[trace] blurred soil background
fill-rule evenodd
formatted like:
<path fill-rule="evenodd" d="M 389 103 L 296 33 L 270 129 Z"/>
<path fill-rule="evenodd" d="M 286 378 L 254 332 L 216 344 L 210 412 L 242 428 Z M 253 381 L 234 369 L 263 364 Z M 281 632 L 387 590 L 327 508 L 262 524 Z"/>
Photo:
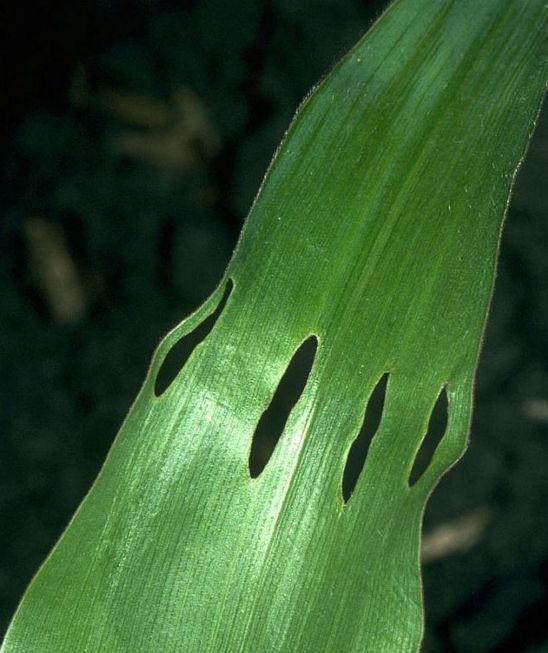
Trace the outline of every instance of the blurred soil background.
<path fill-rule="evenodd" d="M 142 381 L 152 353 L 161 336 L 204 300 L 219 280 L 267 166 L 299 102 L 380 13 L 384 3 L 355 0 L 203 0 L 104 0 L 37 2 L 6 0 L 0 10 L 3 96 L 0 243 L 0 631 L 4 630 L 21 594 L 91 484 Z M 426 610 L 425 653 L 535 653 L 548 652 L 548 282 L 548 186 L 545 179 L 548 154 L 548 121 L 543 119 L 517 184 L 504 235 L 497 286 L 478 377 L 471 444 L 463 461 L 442 480 L 425 514 L 424 583 Z"/>

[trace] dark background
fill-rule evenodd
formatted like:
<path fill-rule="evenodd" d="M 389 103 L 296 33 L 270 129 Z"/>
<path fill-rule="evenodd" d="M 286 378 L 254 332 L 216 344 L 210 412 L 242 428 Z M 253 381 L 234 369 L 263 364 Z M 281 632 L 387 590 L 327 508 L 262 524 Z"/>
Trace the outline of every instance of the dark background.
<path fill-rule="evenodd" d="M 353 0 L 220 0 L 216 2 L 180 0 L 107 0 L 30 2 L 6 0 L 0 10 L 3 84 L 0 294 L 0 630 L 4 629 L 22 592 L 92 482 L 143 379 L 150 357 L 161 336 L 208 295 L 222 274 L 265 169 L 301 98 L 377 17 L 384 3 Z M 427 634 L 425 652 L 548 652 L 548 529 L 546 523 L 548 452 L 546 434 L 548 423 L 548 257 L 547 190 L 540 180 L 546 169 L 548 130 L 544 120 L 519 179 L 504 235 L 497 287 L 478 378 L 472 443 L 464 459 L 442 482 L 426 510 L 425 525 L 432 547 L 424 566 Z M 440 524 L 449 535 L 440 539 Z"/>

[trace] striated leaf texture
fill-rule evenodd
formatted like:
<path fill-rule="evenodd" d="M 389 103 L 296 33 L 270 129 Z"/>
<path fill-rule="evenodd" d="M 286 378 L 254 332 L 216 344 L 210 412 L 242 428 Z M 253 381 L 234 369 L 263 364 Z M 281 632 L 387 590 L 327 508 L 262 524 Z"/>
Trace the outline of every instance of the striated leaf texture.
<path fill-rule="evenodd" d="M 546 73 L 546 11 L 542 0 L 397 0 L 301 106 L 268 172 L 222 283 L 206 303 L 166 337 L 156 352 L 146 380 L 89 495 L 27 591 L 5 639 L 1 653 L 38 652 L 337 652 L 405 653 L 419 648 L 423 621 L 418 554 L 421 518 L 427 497 L 442 474 L 456 461 L 466 447 L 474 372 L 492 286 L 501 224 L 515 172 L 524 152 L 542 98 Z M 264 469 L 252 478 L 248 463 L 254 434 L 295 352 L 313 335 L 318 343 L 306 384 Z M 356 485 L 343 496 L 342 478 L 351 446 L 361 428 L 369 396 L 382 378 L 386 383 L 385 405 Z M 224 296 L 226 301 L 208 335 L 160 397 L 155 394 L 156 378 L 169 349 L 213 314 Z M 423 474 L 412 485 L 408 480 L 436 401 L 445 392 L 448 401 L 446 430 Z"/>

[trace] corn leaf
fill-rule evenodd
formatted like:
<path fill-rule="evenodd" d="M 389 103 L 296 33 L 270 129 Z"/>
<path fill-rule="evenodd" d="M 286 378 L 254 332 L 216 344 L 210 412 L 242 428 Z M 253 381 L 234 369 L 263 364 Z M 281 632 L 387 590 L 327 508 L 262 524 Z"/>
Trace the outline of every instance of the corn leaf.
<path fill-rule="evenodd" d="M 303 103 L 269 169 L 222 282 L 212 296 L 160 344 L 144 384 L 91 491 L 26 592 L 5 639 L 2 653 L 98 651 L 120 652 L 319 651 L 416 652 L 422 636 L 422 604 L 418 554 L 421 519 L 426 500 L 442 474 L 460 457 L 466 445 L 474 373 L 493 281 L 500 230 L 515 172 L 524 152 L 542 97 L 546 73 L 544 0 L 397 0 Z M 280 439 L 260 440 L 261 425 L 287 369 L 302 355 L 309 357 L 293 411 L 279 419 Z M 184 337 L 201 328 L 208 332 L 170 383 L 163 377 L 165 360 Z M 422 448 L 435 405 L 441 405 L 443 428 L 431 457 Z M 378 416 L 373 418 L 369 398 L 377 392 Z"/>

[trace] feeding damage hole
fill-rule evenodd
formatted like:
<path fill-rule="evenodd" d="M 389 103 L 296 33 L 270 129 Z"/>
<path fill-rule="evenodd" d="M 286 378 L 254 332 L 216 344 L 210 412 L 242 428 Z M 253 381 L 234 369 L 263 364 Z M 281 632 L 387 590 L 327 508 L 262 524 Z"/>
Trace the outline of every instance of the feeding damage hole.
<path fill-rule="evenodd" d="M 431 414 L 426 434 L 416 455 L 409 478 L 409 486 L 412 487 L 420 478 L 426 470 L 431 460 L 438 445 L 442 439 L 446 431 L 448 418 L 448 398 L 446 385 L 444 386 L 437 399 Z"/>
<path fill-rule="evenodd" d="M 385 373 L 378 382 L 368 400 L 361 428 L 350 448 L 343 473 L 342 482 L 342 493 L 344 504 L 348 502 L 353 493 L 360 475 L 364 466 L 368 451 L 373 438 L 379 427 L 383 411 L 388 381 L 389 373 Z"/>
<path fill-rule="evenodd" d="M 285 427 L 289 414 L 300 398 L 305 387 L 313 365 L 318 343 L 316 336 L 311 336 L 303 342 L 293 356 L 284 374 L 268 407 L 262 415 L 255 430 L 251 446 L 249 461 L 249 471 L 252 478 L 257 478 L 266 466 L 271 457 Z"/>
<path fill-rule="evenodd" d="M 222 299 L 214 312 L 210 315 L 192 331 L 181 338 L 176 343 L 170 350 L 162 363 L 157 375 L 154 388 L 154 392 L 157 397 L 161 396 L 171 384 L 179 372 L 185 364 L 194 350 L 207 336 L 211 331 L 223 310 L 234 285 L 229 278 Z"/>

